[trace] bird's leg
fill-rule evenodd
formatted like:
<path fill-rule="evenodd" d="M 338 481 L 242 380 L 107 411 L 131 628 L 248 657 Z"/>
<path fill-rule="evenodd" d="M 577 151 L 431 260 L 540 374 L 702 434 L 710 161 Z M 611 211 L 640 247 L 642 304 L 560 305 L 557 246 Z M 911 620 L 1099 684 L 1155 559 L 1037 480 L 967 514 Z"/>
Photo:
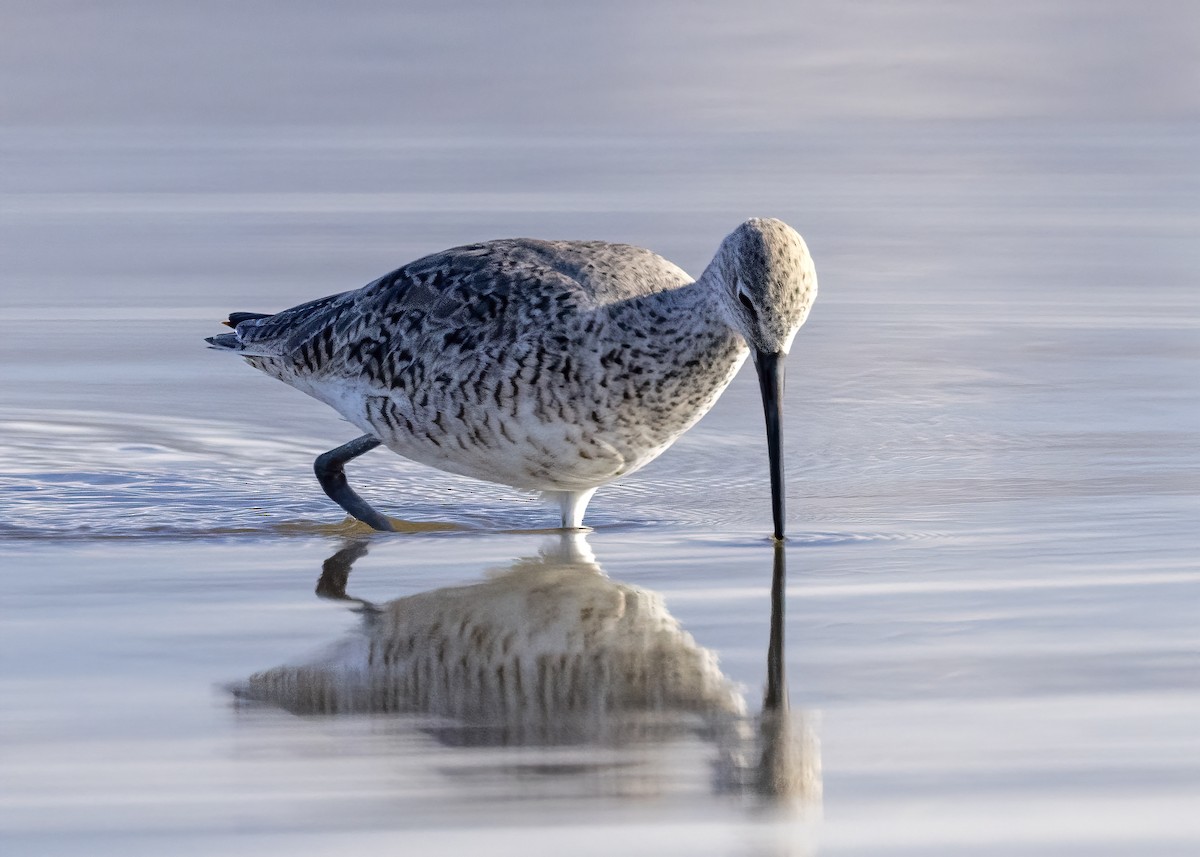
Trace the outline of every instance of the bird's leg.
<path fill-rule="evenodd" d="M 349 487 L 344 472 L 345 463 L 379 446 L 382 441 L 370 435 L 364 435 L 319 456 L 314 463 L 314 471 L 325 493 L 353 517 L 380 531 L 394 531 L 393 527 L 388 518 L 375 510 Z"/>
<path fill-rule="evenodd" d="M 576 530 L 585 529 L 583 522 L 583 516 L 589 501 L 597 489 L 592 488 L 579 491 L 543 491 L 543 498 L 559 503 L 561 513 L 561 528 L 568 530 Z"/>

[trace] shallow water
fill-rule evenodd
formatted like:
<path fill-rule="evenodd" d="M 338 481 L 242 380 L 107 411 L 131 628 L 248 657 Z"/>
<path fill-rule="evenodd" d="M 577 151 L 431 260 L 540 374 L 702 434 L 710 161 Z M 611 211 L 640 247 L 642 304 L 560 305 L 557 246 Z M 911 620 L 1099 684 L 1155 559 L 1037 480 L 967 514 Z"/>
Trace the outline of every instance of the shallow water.
<path fill-rule="evenodd" d="M 7 853 L 453 853 L 481 847 L 504 853 L 869 854 L 1194 854 L 1199 846 L 1200 574 L 1196 564 L 1200 437 L 1197 247 L 1197 129 L 1186 125 L 1065 122 L 927 123 L 814 125 L 803 135 L 412 139 L 362 131 L 80 132 L 4 131 L 1 211 L 5 338 L 0 339 L 0 742 L 0 833 Z M 350 478 L 382 508 L 413 523 L 410 533 L 371 537 L 344 523 L 311 479 L 311 458 L 355 433 L 322 406 L 202 346 L 227 310 L 268 310 L 359 284 L 422 253 L 465 241 L 516 234 L 598 237 L 648 244 L 696 273 L 740 215 L 781 215 L 808 237 L 823 291 L 790 359 L 786 449 L 790 473 L 786 656 L 792 703 L 789 740 L 764 745 L 760 734 L 772 568 L 765 461 L 755 379 L 745 373 L 698 427 L 651 467 L 596 495 L 586 545 L 610 582 L 661 599 L 662 621 L 712 655 L 745 714 L 708 706 L 684 713 L 653 705 L 554 737 L 427 711 L 298 715 L 230 693 L 256 671 L 320 658 L 365 627 L 364 606 L 501 578 L 526 558 L 555 557 L 554 512 L 526 494 L 439 474 L 379 452 L 353 464 Z M 800 775 L 788 795 L 763 795 L 755 777 L 789 753 Z M 330 560 L 350 600 L 330 599 Z M 344 548 L 368 547 L 347 569 Z"/>

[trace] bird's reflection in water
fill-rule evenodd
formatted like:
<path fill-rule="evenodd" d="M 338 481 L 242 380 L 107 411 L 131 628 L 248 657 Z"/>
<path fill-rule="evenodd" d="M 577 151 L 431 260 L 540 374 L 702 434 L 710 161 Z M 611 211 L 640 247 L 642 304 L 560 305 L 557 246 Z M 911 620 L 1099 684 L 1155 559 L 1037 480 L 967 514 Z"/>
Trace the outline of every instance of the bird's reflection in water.
<path fill-rule="evenodd" d="M 749 719 L 741 692 L 721 671 L 714 653 L 698 645 L 670 614 L 658 593 L 612 580 L 603 573 L 581 535 L 563 535 L 549 542 L 537 557 L 521 558 L 481 583 L 442 588 L 376 605 L 346 594 L 353 563 L 367 553 L 368 542 L 348 542 L 324 563 L 317 594 L 358 604 L 364 616 L 360 630 L 314 662 L 265 670 L 233 689 L 240 699 L 271 704 L 297 714 L 406 713 L 434 716 L 441 725 L 428 728 L 443 744 L 462 746 L 630 746 L 685 735 L 698 736 L 716 747 L 715 788 L 795 802 L 814 799 L 820 795 L 819 753 L 811 729 L 789 712 L 783 665 L 784 549 L 775 549 L 767 688 L 761 715 Z"/>

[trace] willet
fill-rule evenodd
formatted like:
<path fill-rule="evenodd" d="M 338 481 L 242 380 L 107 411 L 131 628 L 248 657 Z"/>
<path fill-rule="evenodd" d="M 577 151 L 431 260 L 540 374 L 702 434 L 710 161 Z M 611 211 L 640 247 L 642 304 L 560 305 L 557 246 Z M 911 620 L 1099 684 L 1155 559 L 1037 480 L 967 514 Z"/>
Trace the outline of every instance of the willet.
<path fill-rule="evenodd" d="M 393 525 L 349 487 L 343 469 L 346 462 L 382 444 L 405 457 L 446 471 L 541 493 L 561 506 L 563 528 L 582 528 L 584 509 L 597 488 L 650 463 L 709 410 L 751 352 L 757 365 L 766 423 L 775 539 L 785 537 L 781 410 L 784 359 L 817 294 L 817 278 L 806 245 L 798 233 L 778 219 L 748 219 L 724 239 L 711 263 L 697 281 L 666 259 L 644 248 L 596 241 L 501 240 L 455 248 L 410 263 L 357 290 L 326 297 L 274 314 L 232 313 L 226 323 L 235 331 L 207 339 L 213 347 L 243 355 L 251 365 L 329 404 L 365 434 L 317 458 L 314 468 L 324 491 L 351 515 L 381 531 Z"/>

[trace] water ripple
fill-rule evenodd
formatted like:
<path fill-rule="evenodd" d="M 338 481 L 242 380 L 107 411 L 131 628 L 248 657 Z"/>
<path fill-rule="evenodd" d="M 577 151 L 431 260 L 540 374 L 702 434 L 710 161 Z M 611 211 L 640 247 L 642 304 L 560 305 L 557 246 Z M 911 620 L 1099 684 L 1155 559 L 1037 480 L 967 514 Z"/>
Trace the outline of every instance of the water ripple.
<path fill-rule="evenodd" d="M 0 539 L 175 537 L 247 534 L 350 535 L 364 526 L 342 518 L 322 495 L 312 477 L 309 462 L 327 443 L 309 438 L 285 438 L 243 426 L 218 422 L 76 411 L 0 412 Z M 544 510 L 532 497 L 426 470 L 393 456 L 381 458 L 363 490 L 372 496 L 395 497 L 407 520 L 398 523 L 399 530 L 429 532 L 450 529 L 493 529 L 501 524 L 532 529 L 546 524 Z"/>
<path fill-rule="evenodd" d="M 343 536 L 369 532 L 366 526 L 343 516 L 321 493 L 311 473 L 311 460 L 338 440 L 286 435 L 269 429 L 227 422 L 85 411 L 4 411 L 0 411 L 0 539 L 89 539 L 235 536 L 245 534 L 276 536 Z M 588 525 L 600 530 L 631 533 L 668 528 L 729 541 L 723 534 L 745 532 L 745 539 L 761 540 L 768 510 L 766 482 L 759 473 L 658 467 L 603 489 L 589 510 Z M 385 453 L 352 466 L 364 494 L 403 520 L 392 519 L 399 532 L 486 531 L 535 531 L 556 525 L 557 514 L 536 495 L 443 473 Z M 845 530 L 816 526 L 792 528 L 792 543 L 819 545 L 943 538 L 939 533 L 907 530 L 884 531 L 872 523 L 847 521 Z M 686 464 L 690 456 L 686 446 L 670 454 Z"/>

